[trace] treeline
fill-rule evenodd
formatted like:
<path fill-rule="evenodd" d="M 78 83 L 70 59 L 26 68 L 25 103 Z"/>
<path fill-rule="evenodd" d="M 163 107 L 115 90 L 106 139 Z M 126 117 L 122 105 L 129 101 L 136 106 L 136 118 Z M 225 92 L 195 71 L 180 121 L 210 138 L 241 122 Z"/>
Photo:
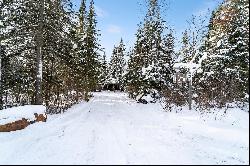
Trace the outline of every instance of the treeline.
<path fill-rule="evenodd" d="M 172 110 L 173 106 L 182 106 L 188 103 L 190 83 L 192 80 L 192 97 L 199 109 L 207 109 L 215 107 L 224 107 L 229 103 L 235 102 L 241 103 L 248 102 L 249 96 L 249 84 L 248 80 L 249 68 L 249 2 L 246 0 L 226 0 L 217 7 L 213 12 L 208 25 L 204 25 L 205 21 L 204 18 L 193 16 L 189 22 L 189 28 L 184 31 L 181 40 L 181 47 L 177 52 L 175 49 L 176 41 L 173 34 L 174 30 L 168 26 L 161 16 L 161 5 L 159 0 L 149 0 L 147 13 L 143 21 L 139 24 L 136 36 L 136 41 L 133 48 L 127 52 L 123 52 L 124 48 L 122 40 L 118 48 L 115 47 L 111 61 L 111 82 L 115 82 L 122 85 L 132 98 L 144 103 L 148 103 L 143 98 L 147 99 L 151 96 L 151 102 L 155 102 L 157 99 L 165 97 L 166 109 Z M 176 63 L 185 64 L 183 68 L 178 69 L 183 75 L 187 75 L 186 81 L 179 84 L 173 81 L 177 71 L 175 67 Z M 126 54 L 129 58 L 125 68 L 123 58 Z M 188 68 L 195 67 L 192 72 L 192 77 Z"/>
<path fill-rule="evenodd" d="M 203 25 L 205 21 L 193 17 L 190 21 L 190 28 L 184 31 L 179 50 L 176 49 L 176 40 L 174 36 L 174 29 L 167 25 L 162 16 L 161 0 L 147 0 L 147 12 L 142 22 L 139 23 L 136 35 L 136 42 L 128 52 L 122 40 L 114 47 L 110 62 L 107 62 L 105 52 L 100 46 L 98 38 L 100 34 L 96 27 L 97 23 L 93 0 L 91 0 L 87 11 L 86 0 L 82 0 L 79 12 L 75 13 L 69 0 L 57 0 L 53 1 L 47 0 L 7 0 L 0 3 L 1 10 L 0 27 L 1 36 L 0 41 L 1 50 L 0 63 L 0 109 L 5 108 L 9 105 L 44 104 L 51 113 L 63 110 L 83 99 L 88 101 L 91 96 L 90 92 L 102 89 L 105 84 L 119 85 L 119 89 L 128 92 L 130 97 L 144 103 L 156 101 L 161 98 L 165 98 L 166 108 L 171 110 L 173 106 L 182 106 L 188 102 L 188 90 L 192 80 L 192 98 L 200 108 L 223 107 L 232 102 L 247 102 L 249 97 L 249 75 L 249 2 L 245 0 L 226 0 L 213 11 L 208 25 Z M 188 75 L 187 80 L 180 85 L 175 82 L 176 70 L 175 65 L 179 63 L 189 66 L 196 64 L 191 76 L 187 67 L 179 69 L 181 73 Z"/>

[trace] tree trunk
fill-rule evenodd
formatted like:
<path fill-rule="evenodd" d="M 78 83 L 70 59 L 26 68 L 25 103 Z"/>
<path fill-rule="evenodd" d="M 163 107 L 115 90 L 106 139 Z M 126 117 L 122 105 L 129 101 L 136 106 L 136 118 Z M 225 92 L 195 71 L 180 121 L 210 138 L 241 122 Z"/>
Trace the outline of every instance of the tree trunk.
<path fill-rule="evenodd" d="M 188 98 L 189 104 L 189 110 L 193 109 L 192 108 L 192 83 L 190 79 L 189 82 L 189 100 Z"/>
<path fill-rule="evenodd" d="M 88 102 L 89 100 L 89 90 L 90 89 L 86 88 L 84 94 L 84 100 Z"/>
<path fill-rule="evenodd" d="M 6 89 L 5 94 L 5 108 L 6 110 L 8 103 L 8 99 L 7 101 L 8 97 L 8 91 Z"/>
<path fill-rule="evenodd" d="M 42 103 L 42 66 L 43 68 L 42 59 L 42 55 L 43 37 L 43 18 L 44 4 L 44 0 L 40 0 L 39 7 L 39 22 L 37 34 L 37 40 L 36 38 L 37 46 L 36 64 L 36 77 L 35 94 L 35 104 L 37 105 L 41 105 Z"/>
<path fill-rule="evenodd" d="M 79 102 L 79 94 L 78 95 L 79 92 L 78 89 L 76 90 L 76 103 L 78 103 Z M 78 87 L 77 87 L 78 88 Z"/>
<path fill-rule="evenodd" d="M 2 67 L 1 65 L 2 61 L 1 63 L 2 59 L 2 47 L 0 42 L 0 110 L 4 109 L 3 108 L 3 94 L 2 79 Z"/>

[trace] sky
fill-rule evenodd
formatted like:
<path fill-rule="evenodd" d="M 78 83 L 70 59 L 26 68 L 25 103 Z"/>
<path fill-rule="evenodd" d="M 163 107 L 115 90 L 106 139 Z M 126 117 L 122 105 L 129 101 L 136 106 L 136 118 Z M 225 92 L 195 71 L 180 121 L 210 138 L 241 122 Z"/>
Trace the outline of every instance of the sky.
<path fill-rule="evenodd" d="M 135 41 L 135 34 L 137 30 L 139 22 L 143 20 L 146 12 L 144 5 L 140 5 L 146 0 L 95 0 L 95 7 L 97 15 L 97 27 L 100 31 L 101 36 L 99 37 L 101 46 L 104 48 L 108 59 L 111 57 L 112 51 L 115 45 L 119 44 L 121 38 L 123 39 L 125 46 L 126 44 L 127 51 L 132 47 Z M 212 10 L 217 7 L 222 0 L 167 0 L 169 6 L 161 13 L 168 26 L 174 29 L 175 34 L 176 38 L 180 38 L 182 33 L 188 26 L 187 20 L 191 19 L 192 15 L 202 15 L 207 16 L 208 12 L 207 13 L 208 9 Z M 81 0 L 72 0 L 74 6 L 76 10 L 78 10 L 81 2 Z M 87 0 L 87 6 L 89 6 L 89 0 Z"/>

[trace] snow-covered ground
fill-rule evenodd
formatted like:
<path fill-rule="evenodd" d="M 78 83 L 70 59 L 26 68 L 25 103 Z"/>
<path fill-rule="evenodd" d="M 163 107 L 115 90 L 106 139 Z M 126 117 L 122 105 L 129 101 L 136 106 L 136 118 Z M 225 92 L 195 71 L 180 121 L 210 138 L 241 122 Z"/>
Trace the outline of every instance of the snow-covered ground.
<path fill-rule="evenodd" d="M 235 109 L 229 110 L 226 116 L 217 116 L 220 120 L 214 120 L 214 115 L 202 116 L 197 112 L 185 110 L 180 113 L 174 113 L 164 112 L 160 104 L 139 104 L 127 98 L 127 95 L 123 93 L 103 92 L 99 93 L 94 93 L 95 97 L 88 103 L 82 103 L 74 106 L 64 114 L 49 116 L 47 123 L 37 123 L 29 126 L 24 130 L 8 133 L 0 133 L 0 165 L 9 164 L 249 164 L 249 113 Z"/>

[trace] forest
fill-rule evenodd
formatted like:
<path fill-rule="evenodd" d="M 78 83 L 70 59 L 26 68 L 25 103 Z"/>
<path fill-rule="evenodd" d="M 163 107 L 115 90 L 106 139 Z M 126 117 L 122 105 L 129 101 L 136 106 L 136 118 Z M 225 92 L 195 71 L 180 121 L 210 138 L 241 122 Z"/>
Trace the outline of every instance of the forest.
<path fill-rule="evenodd" d="M 94 0 L 91 0 L 88 5 L 86 0 L 82 0 L 79 11 L 74 11 L 71 0 L 58 0 L 54 1 L 48 0 L 2 0 L 0 4 L 1 11 L 0 24 L 0 44 L 1 48 L 0 65 L 0 109 L 25 105 L 45 105 L 49 113 L 58 113 L 83 100 L 87 101 L 92 97 L 91 92 L 103 90 L 110 85 L 116 85 L 118 89 L 127 92 L 131 98 L 143 103 L 147 103 L 143 97 L 148 96 L 152 97 L 151 103 L 161 99 L 165 100 L 166 109 L 171 110 L 173 106 L 181 106 L 188 103 L 190 83 L 192 86 L 192 93 L 191 100 L 196 103 L 198 109 L 204 110 L 215 107 L 227 107 L 227 103 L 235 102 L 241 105 L 249 100 L 248 76 L 249 72 L 249 2 L 245 0 L 225 0 L 213 11 L 208 25 L 202 25 L 202 18 L 193 16 L 190 22 L 190 28 L 185 30 L 180 41 L 182 46 L 176 51 L 175 43 L 176 39 L 171 28 L 162 17 L 161 9 L 164 3 L 159 0 L 150 0 L 146 3 L 147 11 L 144 18 L 138 25 L 134 46 L 127 51 L 122 39 L 115 46 L 110 60 L 106 58 L 105 50 L 100 44 L 99 37 L 102 33 L 98 30 Z M 175 76 L 182 73 L 186 81 L 179 81 Z"/>
<path fill-rule="evenodd" d="M 198 4 L 204 4 L 209 0 L 137 0 L 142 16 L 134 27 L 125 17 L 134 16 L 129 20 L 137 21 L 132 4 L 136 1 L 133 0 L 0 0 L 0 165 L 26 164 L 31 165 L 49 165 L 80 164 L 95 165 L 99 164 L 114 165 L 168 164 L 183 165 L 226 165 L 249 165 L 249 0 L 215 0 L 210 0 L 216 7 L 212 10 L 208 10 L 202 15 L 196 15 L 187 9 Z M 101 3 L 119 11 L 127 10 L 124 16 L 115 13 L 116 19 L 125 23 L 122 28 L 126 29 L 124 25 L 135 30 L 134 41 L 127 38 L 129 30 L 124 33 L 112 33 L 117 37 L 111 48 L 107 47 L 111 33 L 103 40 L 106 33 L 101 27 L 109 21 L 99 17 Z M 169 20 L 184 17 L 183 5 L 189 14 L 185 27 L 182 23 L 181 29 L 174 26 Z M 174 18 L 170 18 L 168 14 L 174 7 L 170 2 L 175 5 Z M 120 27 L 114 27 L 113 31 L 118 32 Z"/>

